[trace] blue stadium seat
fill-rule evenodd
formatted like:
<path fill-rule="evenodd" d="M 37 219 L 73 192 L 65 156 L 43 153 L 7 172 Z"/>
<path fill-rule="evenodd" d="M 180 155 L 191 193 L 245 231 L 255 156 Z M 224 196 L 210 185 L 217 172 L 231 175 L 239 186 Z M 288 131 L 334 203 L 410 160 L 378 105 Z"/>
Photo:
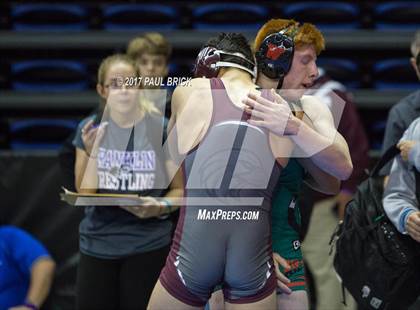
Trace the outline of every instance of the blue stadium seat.
<path fill-rule="evenodd" d="M 374 84 L 376 89 L 419 89 L 419 82 L 417 78 L 413 68 L 411 66 L 408 57 L 407 59 L 403 58 L 404 59 L 390 59 L 379 61 L 374 64 L 373 72 Z"/>
<path fill-rule="evenodd" d="M 194 60 L 189 59 L 191 58 L 185 59 L 180 58 L 182 59 L 174 59 L 174 62 L 170 63 L 169 66 L 169 72 L 168 76 L 185 77 L 192 77 L 194 64 Z"/>
<path fill-rule="evenodd" d="M 359 65 L 355 62 L 347 59 L 321 57 L 317 60 L 317 64 L 325 70 L 330 77 L 342 83 L 347 87 L 352 89 L 361 87 L 360 75 L 361 77 Z"/>
<path fill-rule="evenodd" d="M 213 4 L 207 4 L 201 5 L 193 9 L 192 16 L 193 14 L 193 28 L 201 30 L 218 31 L 244 31 L 257 30 L 268 18 L 268 10 L 266 7 L 259 5 L 243 3 L 217 3 Z"/>
<path fill-rule="evenodd" d="M 67 137 L 68 138 L 74 131 L 79 123 L 75 120 L 61 119 L 25 119 L 23 120 L 17 120 L 11 121 L 9 125 L 10 131 L 10 147 L 14 150 L 27 150 L 44 149 L 42 150 L 58 149 Z"/>
<path fill-rule="evenodd" d="M 176 63 L 173 62 L 168 65 L 169 69 L 168 76 L 176 76 L 178 74 L 179 70 L 179 65 Z"/>
<path fill-rule="evenodd" d="M 133 30 L 152 30 L 156 31 L 176 29 L 179 25 L 179 18 L 177 8 L 168 5 L 140 4 L 111 4 L 103 6 L 102 14 L 103 16 L 103 25 L 104 29 L 112 31 Z"/>
<path fill-rule="evenodd" d="M 398 1 L 400 2 L 395 1 L 393 2 L 389 2 L 377 4 L 374 10 L 374 19 L 376 28 L 381 29 L 390 29 L 411 30 L 415 30 L 420 28 L 420 1 Z"/>
<path fill-rule="evenodd" d="M 380 150 L 382 149 L 383 139 L 385 131 L 387 121 L 382 119 L 383 120 L 379 120 L 373 121 L 374 122 L 368 124 L 367 132 L 369 132 L 369 138 L 371 149 L 376 150 Z"/>
<path fill-rule="evenodd" d="M 286 17 L 296 19 L 294 20 L 309 22 L 314 24 L 322 30 L 349 30 L 361 27 L 360 26 L 360 8 L 356 5 L 344 2 L 328 1 L 310 1 L 308 2 L 302 2 L 292 3 L 284 6 L 283 11 Z"/>
<path fill-rule="evenodd" d="M 16 4 L 11 6 L 11 13 L 12 29 L 19 31 L 81 31 L 88 28 L 88 18 L 89 14 L 84 6 L 73 4 L 65 4 L 49 3 L 47 4 Z"/>
<path fill-rule="evenodd" d="M 12 89 L 20 91 L 45 91 L 49 92 L 68 91 L 78 91 L 85 90 L 89 87 L 88 72 L 85 64 L 76 61 L 62 60 L 32 60 L 13 63 L 11 66 L 12 84 Z"/>

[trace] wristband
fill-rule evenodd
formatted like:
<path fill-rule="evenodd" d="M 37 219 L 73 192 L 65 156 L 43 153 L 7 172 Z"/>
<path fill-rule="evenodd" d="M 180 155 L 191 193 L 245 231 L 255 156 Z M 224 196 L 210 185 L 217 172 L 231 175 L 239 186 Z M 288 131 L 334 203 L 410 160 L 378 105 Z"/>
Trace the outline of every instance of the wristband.
<path fill-rule="evenodd" d="M 407 209 L 402 212 L 402 214 L 400 220 L 400 222 L 403 233 L 407 233 L 407 228 L 406 230 L 407 222 L 408 218 L 411 213 L 415 212 L 415 210 L 410 208 Z"/>
<path fill-rule="evenodd" d="M 166 219 L 170 216 L 169 215 L 172 211 L 171 203 L 166 199 L 162 199 L 161 198 L 160 203 L 163 204 L 165 209 L 169 211 L 167 213 L 166 211 L 163 215 L 159 215 L 158 218 L 161 219 Z"/>
<path fill-rule="evenodd" d="M 161 202 L 162 202 L 165 204 L 165 208 L 166 208 L 170 211 L 167 213 L 171 213 L 172 211 L 172 205 L 170 201 L 166 199 L 162 199 Z"/>
<path fill-rule="evenodd" d="M 39 308 L 37 306 L 30 302 L 26 302 L 23 304 L 21 305 L 24 306 L 33 310 L 39 310 Z"/>

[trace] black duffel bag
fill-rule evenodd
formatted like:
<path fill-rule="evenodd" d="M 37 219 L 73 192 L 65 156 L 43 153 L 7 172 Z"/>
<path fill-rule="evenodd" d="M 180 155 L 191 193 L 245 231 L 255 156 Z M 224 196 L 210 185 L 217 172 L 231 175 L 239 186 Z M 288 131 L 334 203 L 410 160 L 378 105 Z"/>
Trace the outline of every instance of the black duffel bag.
<path fill-rule="evenodd" d="M 335 246 L 334 267 L 343 285 L 352 295 L 360 307 L 364 309 L 379 309 L 388 310 L 405 309 L 413 303 L 420 294 L 420 244 L 409 236 L 400 233 L 385 214 L 382 203 L 383 193 L 383 179 L 377 177 L 378 171 L 398 154 L 399 150 L 394 145 L 383 156 L 369 175 L 369 178 L 360 184 L 353 200 L 349 202 L 346 208 L 344 219 L 338 226 L 332 237 L 332 242 Z M 419 197 L 420 179 L 416 170 L 416 193 L 417 201 L 420 201 Z"/>

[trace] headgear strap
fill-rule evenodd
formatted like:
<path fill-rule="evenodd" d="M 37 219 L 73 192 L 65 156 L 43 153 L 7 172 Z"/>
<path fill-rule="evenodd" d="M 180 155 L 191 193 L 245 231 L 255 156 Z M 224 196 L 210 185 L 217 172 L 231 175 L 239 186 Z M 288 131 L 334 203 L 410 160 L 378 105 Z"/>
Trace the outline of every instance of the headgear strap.
<path fill-rule="evenodd" d="M 196 60 L 194 70 L 194 77 L 204 77 L 208 78 L 217 77 L 218 74 L 221 67 L 232 67 L 241 69 L 249 73 L 254 77 L 256 76 L 255 68 L 255 64 L 241 55 L 229 53 L 211 46 L 207 46 L 202 49 L 199 53 Z"/>

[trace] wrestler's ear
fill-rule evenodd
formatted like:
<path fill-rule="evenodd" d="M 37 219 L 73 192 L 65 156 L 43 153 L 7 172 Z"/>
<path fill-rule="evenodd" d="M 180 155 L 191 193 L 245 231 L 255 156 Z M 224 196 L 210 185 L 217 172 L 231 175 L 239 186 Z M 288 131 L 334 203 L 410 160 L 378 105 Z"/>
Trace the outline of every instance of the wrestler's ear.
<path fill-rule="evenodd" d="M 106 100 L 107 98 L 106 88 L 101 84 L 97 83 L 99 84 L 96 84 L 96 90 L 98 94 L 101 98 Z"/>

